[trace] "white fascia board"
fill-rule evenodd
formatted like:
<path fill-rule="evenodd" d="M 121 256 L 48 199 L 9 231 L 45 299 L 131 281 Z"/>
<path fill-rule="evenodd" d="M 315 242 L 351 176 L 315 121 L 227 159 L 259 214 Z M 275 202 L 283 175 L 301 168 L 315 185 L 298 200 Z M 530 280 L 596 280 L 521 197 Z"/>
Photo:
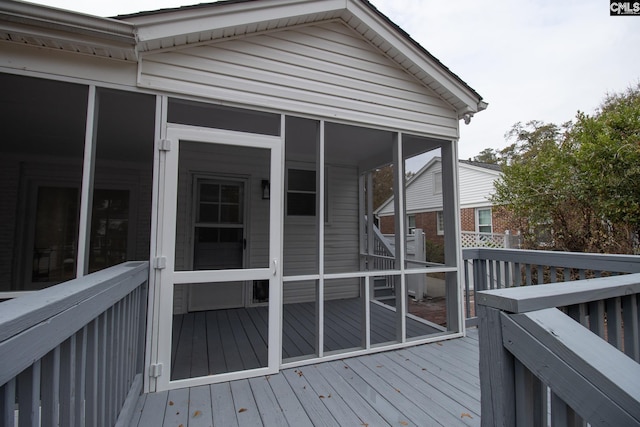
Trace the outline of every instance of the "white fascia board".
<path fill-rule="evenodd" d="M 276 22 L 280 20 L 294 17 L 339 11 L 345 8 L 345 0 L 288 0 L 284 1 L 263 0 L 251 2 L 243 2 L 217 5 L 213 4 L 209 7 L 197 7 L 138 16 L 126 17 L 122 20 L 135 24 L 139 41 L 144 42 L 221 29 L 272 21 Z"/>
<path fill-rule="evenodd" d="M 464 109 L 457 108 L 458 115 L 478 112 L 486 108 L 487 104 L 456 76 L 437 61 L 428 57 L 411 41 L 393 29 L 389 28 L 389 24 L 383 21 L 381 17 L 360 1 L 356 0 L 347 0 L 347 9 L 381 37 L 400 50 L 405 57 L 429 75 L 466 106 Z"/>
<path fill-rule="evenodd" d="M 55 35 L 62 32 L 74 35 L 77 42 L 81 42 L 87 38 L 98 39 L 132 47 L 135 47 L 135 32 L 132 24 L 114 19 L 94 16 L 41 5 L 12 1 L 2 1 L 0 5 L 0 22 L 2 27 L 15 27 L 31 28 L 33 31 L 27 33 L 39 32 L 40 34 L 50 32 Z"/>

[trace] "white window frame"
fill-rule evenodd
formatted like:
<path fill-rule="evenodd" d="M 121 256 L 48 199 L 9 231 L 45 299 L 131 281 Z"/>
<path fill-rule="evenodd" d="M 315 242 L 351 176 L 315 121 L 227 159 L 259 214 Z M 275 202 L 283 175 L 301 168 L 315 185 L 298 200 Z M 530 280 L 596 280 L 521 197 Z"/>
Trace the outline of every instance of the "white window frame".
<path fill-rule="evenodd" d="M 444 235 L 444 212 L 442 211 L 437 211 L 436 214 L 436 227 L 437 235 Z"/>
<path fill-rule="evenodd" d="M 475 228 L 477 232 L 481 232 L 479 227 L 484 227 L 488 226 L 491 227 L 491 231 L 487 232 L 482 232 L 483 233 L 493 233 L 492 211 L 491 207 L 484 207 L 480 208 L 476 208 L 475 211 Z M 488 210 L 489 212 L 489 224 L 480 224 L 480 212 L 482 211 L 486 211 Z"/>
<path fill-rule="evenodd" d="M 317 209 L 315 215 L 288 215 L 288 209 L 289 189 L 288 185 L 289 181 L 289 170 L 317 171 L 315 165 L 301 162 L 292 162 L 286 164 L 286 170 L 284 186 L 285 186 L 285 191 L 284 210 L 283 215 L 289 219 L 293 219 L 296 221 L 302 221 L 317 220 Z M 329 207 L 329 183 L 330 167 L 325 165 L 324 172 L 324 220 L 325 224 L 330 224 L 331 214 Z M 317 194 L 319 189 L 316 182 L 316 190 L 312 193 L 316 195 L 316 201 L 317 199 Z M 316 172 L 316 180 L 318 176 Z"/>
<path fill-rule="evenodd" d="M 433 175 L 433 194 L 442 194 L 442 172 L 434 172 Z"/>
<path fill-rule="evenodd" d="M 407 222 L 408 234 L 413 234 L 416 228 L 416 215 L 414 214 L 407 214 Z"/>

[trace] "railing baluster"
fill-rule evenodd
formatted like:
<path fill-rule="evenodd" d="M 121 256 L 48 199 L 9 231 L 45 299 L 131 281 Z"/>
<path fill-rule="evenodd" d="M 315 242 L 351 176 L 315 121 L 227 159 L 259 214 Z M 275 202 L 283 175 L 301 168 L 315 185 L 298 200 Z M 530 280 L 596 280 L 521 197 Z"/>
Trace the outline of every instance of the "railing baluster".
<path fill-rule="evenodd" d="M 51 427 L 58 426 L 59 416 L 59 401 L 60 379 L 60 345 L 43 357 L 42 368 L 41 403 L 42 407 L 41 411 L 42 427 Z"/>
<path fill-rule="evenodd" d="M 531 285 L 532 283 L 532 277 L 531 264 L 526 264 L 525 266 L 525 270 L 526 276 L 525 285 Z"/>
<path fill-rule="evenodd" d="M 12 427 L 17 419 L 19 426 L 113 426 L 124 407 L 130 408 L 131 402 L 126 400 L 135 378 L 143 370 L 145 318 L 146 312 L 140 315 L 141 307 L 145 306 L 144 296 L 148 277 L 148 263 L 130 262 L 45 289 L 5 303 L 0 318 L 0 364 L 4 365 L 0 373 L 0 426 Z M 130 416 L 128 409 L 121 415 Z M 28 357 L 22 357 L 28 350 Z"/>
<path fill-rule="evenodd" d="M 86 379 L 87 377 L 85 401 L 85 414 L 86 424 L 90 426 L 98 426 L 97 404 L 98 394 L 98 354 L 99 348 L 98 337 L 99 333 L 98 328 L 99 328 L 98 317 L 89 324 L 87 334 Z"/>
<path fill-rule="evenodd" d="M 28 368 L 18 375 L 18 387 L 19 417 L 19 426 L 36 426 L 39 422 L 40 390 L 41 364 L 40 360 L 36 360 L 32 366 Z"/>
<path fill-rule="evenodd" d="M 590 330 L 599 336 L 604 339 L 605 337 L 605 303 L 602 299 L 598 301 L 595 301 L 588 304 L 589 318 L 589 326 Z"/>
<path fill-rule="evenodd" d="M 60 380 L 61 384 L 60 389 L 60 424 L 66 426 L 75 426 L 74 414 L 75 416 L 74 405 L 75 401 L 74 397 L 75 391 L 75 343 L 76 339 L 75 334 L 61 344 L 61 361 Z"/>
<path fill-rule="evenodd" d="M 622 320 L 621 313 L 622 309 L 621 304 L 621 299 L 618 297 L 609 299 L 605 302 L 607 317 L 607 335 L 609 343 L 619 349 L 622 349 Z"/>
<path fill-rule="evenodd" d="M 8 427 L 14 427 L 15 425 L 16 392 L 16 380 L 14 378 L 2 386 L 0 386 L 0 425 Z"/>
<path fill-rule="evenodd" d="M 99 371 L 99 382 L 102 386 L 98 390 L 98 424 L 101 427 L 107 426 L 106 421 L 108 406 L 107 372 L 108 358 L 108 318 L 109 309 L 99 317 L 100 326 L 99 329 L 99 335 L 98 339 L 99 343 L 98 357 Z"/>
<path fill-rule="evenodd" d="M 86 377 L 86 365 L 87 347 L 86 349 L 87 326 L 85 325 L 82 330 L 75 334 L 76 338 L 76 371 L 75 378 L 76 382 L 75 387 L 75 402 L 74 404 L 75 414 L 74 418 L 77 426 L 85 426 L 85 409 L 84 405 Z"/>
<path fill-rule="evenodd" d="M 633 294 L 622 297 L 622 307 L 624 331 L 624 352 L 631 358 L 640 364 L 640 317 L 639 304 L 640 302 L 637 294 Z"/>

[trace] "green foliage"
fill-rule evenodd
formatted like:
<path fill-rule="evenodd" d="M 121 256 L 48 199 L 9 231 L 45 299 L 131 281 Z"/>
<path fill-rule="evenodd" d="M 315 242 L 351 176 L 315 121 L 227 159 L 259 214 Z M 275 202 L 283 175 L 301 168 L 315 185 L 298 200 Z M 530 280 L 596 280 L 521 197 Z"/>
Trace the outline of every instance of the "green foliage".
<path fill-rule="evenodd" d="M 499 159 L 497 151 L 491 148 L 486 148 L 473 158 L 473 161 L 489 164 L 497 164 Z"/>
<path fill-rule="evenodd" d="M 608 95 L 599 109 L 592 116 L 579 112 L 574 123 L 569 122 L 560 126 L 536 121 L 515 124 L 506 137 L 513 143 L 498 153 L 498 160 L 503 166 L 503 177 L 496 182 L 493 202 L 504 210 L 514 226 L 521 230 L 528 247 L 540 247 L 540 235 L 548 235 L 547 248 L 576 251 L 630 253 L 637 252 L 637 240 L 640 228 L 640 85 L 621 94 Z"/>

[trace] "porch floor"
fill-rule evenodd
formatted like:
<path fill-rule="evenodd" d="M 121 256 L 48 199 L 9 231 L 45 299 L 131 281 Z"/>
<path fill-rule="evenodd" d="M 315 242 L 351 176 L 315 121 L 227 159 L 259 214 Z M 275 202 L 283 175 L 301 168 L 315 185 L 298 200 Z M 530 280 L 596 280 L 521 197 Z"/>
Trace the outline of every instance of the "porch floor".
<path fill-rule="evenodd" d="M 172 360 L 172 380 L 258 368 L 267 366 L 268 316 L 267 306 L 187 313 L 173 316 Z M 348 299 L 325 301 L 324 351 L 329 352 L 360 348 L 362 339 L 362 299 Z M 284 360 L 315 355 L 315 303 L 284 304 L 283 317 L 282 352 Z M 372 345 L 396 341 L 396 312 L 392 307 L 372 301 L 370 307 Z M 407 317 L 407 337 L 412 338 L 443 333 L 444 329 L 438 325 L 412 317 Z"/>
<path fill-rule="evenodd" d="M 478 372 L 478 334 L 476 329 L 469 329 L 466 337 L 386 352 L 282 370 L 279 374 L 217 384 L 142 395 L 139 399 L 131 426 L 181 426 L 185 427 L 206 426 L 330 426 L 423 426 L 440 425 L 449 426 L 480 425 L 480 392 Z"/>

